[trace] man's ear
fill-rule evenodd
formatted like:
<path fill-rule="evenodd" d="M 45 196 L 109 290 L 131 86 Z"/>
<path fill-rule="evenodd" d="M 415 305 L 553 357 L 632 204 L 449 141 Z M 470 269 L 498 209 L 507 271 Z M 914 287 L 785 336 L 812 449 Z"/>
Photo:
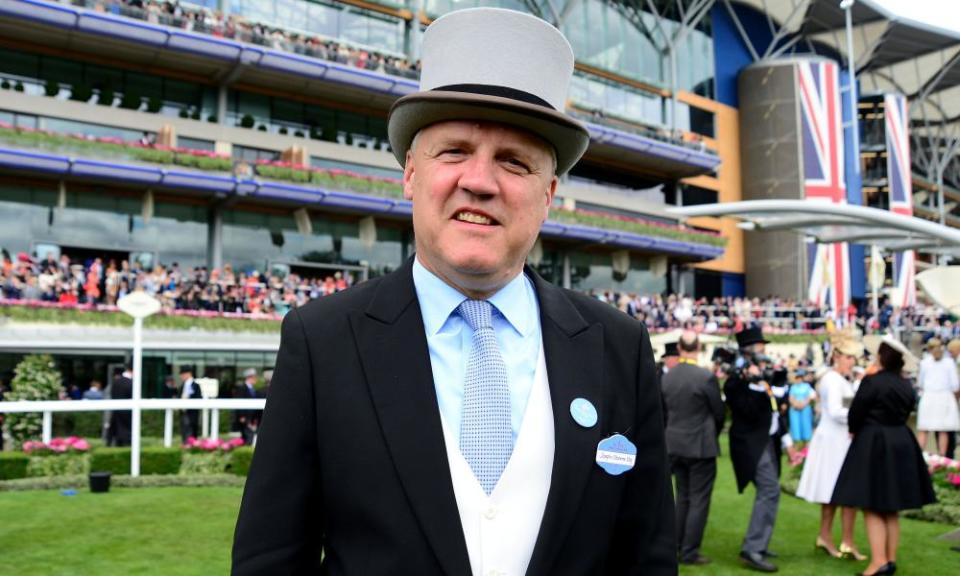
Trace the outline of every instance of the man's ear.
<path fill-rule="evenodd" d="M 545 196 L 545 211 L 544 222 L 548 217 L 550 208 L 552 207 L 558 185 L 559 180 L 557 176 L 553 175 L 548 185 Z"/>
<path fill-rule="evenodd" d="M 413 201 L 413 185 L 414 173 L 415 171 L 412 150 L 408 150 L 405 159 L 403 177 L 403 195 L 405 199 Z"/>

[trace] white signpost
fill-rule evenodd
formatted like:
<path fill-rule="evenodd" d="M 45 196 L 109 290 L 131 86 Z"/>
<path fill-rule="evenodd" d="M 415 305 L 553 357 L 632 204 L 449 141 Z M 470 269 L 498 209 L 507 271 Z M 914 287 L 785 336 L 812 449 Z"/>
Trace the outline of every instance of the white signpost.
<path fill-rule="evenodd" d="M 132 397 L 133 401 L 131 435 L 131 463 L 130 470 L 131 476 L 138 477 L 140 473 L 141 423 L 142 373 L 142 358 L 143 354 L 142 337 L 143 319 L 158 312 L 162 306 L 159 301 L 141 291 L 136 291 L 118 300 L 117 305 L 119 309 L 134 318 L 133 375 Z"/>

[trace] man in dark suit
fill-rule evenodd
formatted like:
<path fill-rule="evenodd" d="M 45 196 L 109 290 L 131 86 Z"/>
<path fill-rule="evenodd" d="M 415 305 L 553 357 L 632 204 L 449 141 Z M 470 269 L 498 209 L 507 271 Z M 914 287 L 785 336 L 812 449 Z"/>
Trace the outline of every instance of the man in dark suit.
<path fill-rule="evenodd" d="M 702 565 L 711 561 L 699 553 L 708 515 L 711 496 L 716 475 L 716 460 L 719 454 L 718 436 L 723 426 L 725 410 L 717 380 L 709 371 L 697 365 L 700 345 L 696 332 L 688 331 L 683 333 L 678 343 L 679 364 L 663 376 L 662 386 L 667 415 L 666 442 L 676 488 L 678 537 L 680 541 L 680 563 Z"/>
<path fill-rule="evenodd" d="M 204 398 L 199 384 L 194 380 L 194 368 L 190 365 L 182 365 L 179 370 L 179 376 L 182 384 L 179 395 L 181 399 L 197 399 Z M 181 410 L 180 420 L 181 422 L 181 433 L 183 444 L 191 437 L 196 438 L 201 436 L 200 423 L 200 410 L 191 409 L 189 410 Z"/>
<path fill-rule="evenodd" d="M 772 536 L 778 510 L 780 489 L 779 484 L 781 441 L 785 431 L 780 424 L 778 403 L 771 386 L 762 376 L 769 362 L 764 355 L 766 342 L 760 328 L 750 327 L 736 334 L 740 355 L 734 370 L 724 385 L 726 400 L 731 410 L 731 425 L 729 435 L 731 458 L 740 494 L 752 481 L 757 489 L 748 530 L 741 547 L 740 559 L 749 567 L 759 571 L 774 572 L 778 569 L 769 559 L 775 555 L 767 549 Z"/>
<path fill-rule="evenodd" d="M 653 353 L 645 327 L 616 309 L 579 294 L 552 286 L 523 264 L 551 207 L 558 180 L 581 156 L 589 137 L 584 128 L 561 112 L 574 63 L 570 46 L 555 27 L 524 13 L 483 8 L 449 13 L 435 21 L 423 36 L 423 91 L 400 99 L 390 113 L 389 134 L 393 150 L 404 167 L 404 194 L 412 200 L 417 253 L 401 269 L 290 311 L 283 322 L 280 351 L 237 524 L 233 552 L 234 575 L 312 573 L 367 576 L 408 574 L 420 576 L 501 573 L 533 575 L 677 574 L 674 518 Z"/>
<path fill-rule="evenodd" d="M 233 413 L 235 418 L 234 425 L 234 429 L 240 432 L 245 444 L 252 446 L 260 420 L 261 411 L 257 410 L 237 410 Z M 243 373 L 243 382 L 236 386 L 233 393 L 233 397 L 238 398 L 256 398 L 260 397 L 258 392 L 255 387 L 257 379 L 257 371 L 253 368 L 248 368 Z"/>
<path fill-rule="evenodd" d="M 110 444 L 114 446 L 131 446 L 132 414 L 130 410 L 113 410 L 110 418 L 111 440 Z M 110 397 L 112 399 L 131 399 L 133 383 L 132 378 L 132 372 L 129 367 L 125 367 L 121 372 L 115 375 Z"/>

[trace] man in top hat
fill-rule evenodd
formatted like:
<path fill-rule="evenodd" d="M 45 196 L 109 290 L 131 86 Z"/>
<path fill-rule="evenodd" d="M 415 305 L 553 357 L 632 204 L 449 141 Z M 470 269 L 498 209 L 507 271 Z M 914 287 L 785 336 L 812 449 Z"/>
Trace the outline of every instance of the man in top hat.
<path fill-rule="evenodd" d="M 479 8 L 449 13 L 433 22 L 423 35 L 421 91 L 401 98 L 393 105 L 387 125 L 391 146 L 404 169 L 404 195 L 412 201 L 417 254 L 398 270 L 290 311 L 283 321 L 281 346 L 236 529 L 233 553 L 233 574 L 320 573 L 335 575 L 622 574 L 676 574 L 677 566 L 672 496 L 666 462 L 659 391 L 650 341 L 643 324 L 592 298 L 549 285 L 524 263 L 552 203 L 559 177 L 578 161 L 590 140 L 583 126 L 562 113 L 574 62 L 570 45 L 556 29 L 534 16 L 501 9 Z"/>
<path fill-rule="evenodd" d="M 740 559 L 749 567 L 759 571 L 774 572 L 778 569 L 769 559 L 774 556 L 768 548 L 773 532 L 779 501 L 780 443 L 785 431 L 780 420 L 778 402 L 770 383 L 762 378 L 766 360 L 764 354 L 766 341 L 759 327 L 751 327 L 738 332 L 736 336 L 740 353 L 735 370 L 728 378 L 724 386 L 726 401 L 731 411 L 731 426 L 729 431 L 730 453 L 740 494 L 751 481 L 757 489 L 748 530 L 741 546 Z"/>
<path fill-rule="evenodd" d="M 233 412 L 235 417 L 234 426 L 234 430 L 240 431 L 245 444 L 250 445 L 252 444 L 258 428 L 261 415 L 261 411 L 257 410 L 237 410 Z M 253 368 L 247 368 L 242 372 L 243 380 L 239 385 L 235 387 L 233 395 L 236 398 L 259 398 L 259 393 L 256 388 L 257 378 L 257 371 Z"/>
<path fill-rule="evenodd" d="M 669 342 L 664 345 L 664 352 L 661 358 L 660 376 L 664 375 L 677 366 L 680 360 L 680 355 L 677 342 Z"/>
<path fill-rule="evenodd" d="M 180 397 L 183 399 L 194 399 L 203 398 L 202 390 L 199 384 L 194 378 L 194 368 L 190 365 L 182 365 L 179 370 L 179 377 L 181 381 Z M 182 410 L 180 415 L 182 440 L 185 444 L 189 437 L 197 438 L 201 435 L 200 422 L 200 410 L 192 409 L 190 410 Z"/>

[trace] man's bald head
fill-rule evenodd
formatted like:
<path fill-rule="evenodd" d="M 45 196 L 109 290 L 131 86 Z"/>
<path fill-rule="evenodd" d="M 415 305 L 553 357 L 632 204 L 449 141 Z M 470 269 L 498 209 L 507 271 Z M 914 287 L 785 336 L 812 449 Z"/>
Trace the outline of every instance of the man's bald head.
<path fill-rule="evenodd" d="M 685 330 L 681 335 L 678 344 L 678 349 L 682 357 L 692 358 L 696 358 L 700 351 L 700 345 L 698 336 L 696 332 L 691 330 Z"/>

